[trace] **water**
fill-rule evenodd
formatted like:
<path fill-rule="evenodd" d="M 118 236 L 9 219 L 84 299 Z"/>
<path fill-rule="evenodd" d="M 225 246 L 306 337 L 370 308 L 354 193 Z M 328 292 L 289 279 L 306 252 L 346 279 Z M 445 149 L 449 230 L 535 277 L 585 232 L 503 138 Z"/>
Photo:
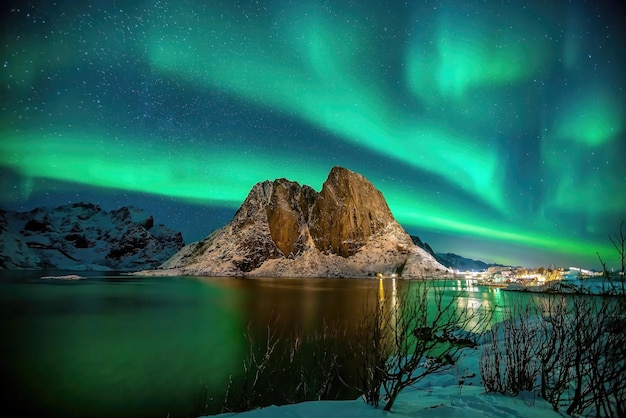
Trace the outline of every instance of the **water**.
<path fill-rule="evenodd" d="M 40 279 L 48 272 L 0 272 L 0 321 L 1 349 L 0 372 L 5 381 L 1 399 L 4 410 L 18 410 L 20 415 L 40 414 L 49 417 L 125 416 L 142 417 L 185 417 L 198 415 L 200 403 L 212 399 L 216 404 L 222 399 L 229 377 L 239 370 L 248 350 L 246 332 L 262 340 L 269 322 L 279 332 L 297 329 L 310 336 L 328 323 L 356 324 L 361 320 L 364 310 L 384 294 L 393 291 L 391 280 L 383 283 L 376 279 L 329 280 L 325 279 L 142 278 L 88 272 L 84 281 L 66 281 Z M 463 294 L 458 303 L 460 307 L 484 305 L 492 308 L 505 305 L 508 295 L 497 289 L 467 286 L 464 281 L 435 282 L 437 286 L 446 286 L 446 294 Z M 396 286 L 406 286 L 407 282 L 397 281 Z M 350 340 L 349 331 L 344 338 Z"/>

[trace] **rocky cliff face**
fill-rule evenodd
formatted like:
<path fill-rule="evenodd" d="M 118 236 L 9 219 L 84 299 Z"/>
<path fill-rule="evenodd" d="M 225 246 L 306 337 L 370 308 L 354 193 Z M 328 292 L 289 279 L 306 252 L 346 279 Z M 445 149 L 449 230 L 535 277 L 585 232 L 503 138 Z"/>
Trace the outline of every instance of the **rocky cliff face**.
<path fill-rule="evenodd" d="M 376 189 L 370 182 L 361 175 L 340 167 L 335 167 L 331 171 L 311 209 L 310 231 L 315 246 L 319 251 L 336 254 L 345 257 L 353 256 L 367 241 L 371 237 L 381 233 L 386 227 L 395 221 L 381 192 Z"/>
<path fill-rule="evenodd" d="M 382 274 L 397 274 L 406 277 L 437 276 L 448 272 L 430 254 L 413 244 L 411 238 L 394 219 L 383 196 L 365 177 L 341 167 L 333 167 L 319 194 L 310 187 L 284 179 L 263 182 L 255 185 L 231 222 L 202 241 L 188 245 L 161 266 L 161 271 L 150 274 L 176 274 L 222 276 L 317 277 L 364 277 Z"/>
<path fill-rule="evenodd" d="M 153 217 L 136 208 L 125 207 L 109 212 L 102 210 L 99 206 L 88 203 L 75 203 L 52 208 L 37 208 L 29 212 L 0 211 L 0 268 L 11 269 L 29 268 L 35 269 L 84 270 L 132 270 L 157 267 L 183 247 L 184 243 L 181 235 L 162 225 L 155 225 Z"/>

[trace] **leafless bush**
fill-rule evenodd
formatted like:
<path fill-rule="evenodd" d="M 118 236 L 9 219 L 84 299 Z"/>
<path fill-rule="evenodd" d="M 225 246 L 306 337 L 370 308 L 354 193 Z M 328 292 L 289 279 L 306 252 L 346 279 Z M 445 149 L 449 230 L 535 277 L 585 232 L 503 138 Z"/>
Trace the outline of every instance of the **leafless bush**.
<path fill-rule="evenodd" d="M 569 338 L 573 333 L 574 322 L 568 317 L 569 305 L 568 297 L 561 295 L 551 295 L 541 300 L 540 305 L 541 321 L 540 319 L 541 331 L 537 343 L 541 345 L 539 352 L 541 367 L 541 375 L 539 391 L 539 396 L 548 401 L 556 411 L 565 401 L 563 399 L 572 377 L 570 365 L 570 358 L 571 342 Z"/>
<path fill-rule="evenodd" d="M 385 403 L 384 410 L 391 410 L 400 392 L 404 389 L 418 382 L 430 374 L 454 365 L 462 349 L 476 346 L 476 337 L 482 332 L 489 320 L 489 313 L 480 307 L 459 307 L 459 295 L 448 297 L 444 296 L 444 288 L 435 288 L 430 281 L 415 281 L 405 289 L 398 289 L 381 296 L 375 309 L 369 310 L 363 321 L 356 352 L 362 357 L 361 374 L 362 387 L 360 389 L 368 403 L 378 406 L 381 395 Z"/>
<path fill-rule="evenodd" d="M 489 392 L 497 392 L 509 394 L 514 396 L 523 391 L 533 391 L 541 369 L 538 360 L 538 322 L 533 320 L 537 315 L 534 306 L 523 306 L 520 302 L 504 308 L 504 320 L 493 327 L 486 335 L 486 342 L 479 363 L 481 374 L 485 388 Z"/>
<path fill-rule="evenodd" d="M 368 311 L 367 306 L 364 309 L 365 314 L 357 327 L 357 336 L 356 340 L 352 342 L 354 351 L 360 362 L 360 366 L 358 370 L 357 382 L 358 388 L 367 403 L 379 407 L 380 392 L 383 382 L 386 363 L 392 351 L 391 341 L 387 338 L 385 330 L 388 318 L 383 298 L 372 311 Z"/>
<path fill-rule="evenodd" d="M 626 397 L 626 319 L 623 309 L 623 300 L 609 297 L 547 295 L 526 308 L 514 307 L 510 310 L 509 318 L 491 331 L 491 344 L 485 345 L 480 362 L 480 369 L 486 390 L 514 395 L 523 390 L 530 390 L 550 402 L 555 410 L 563 410 L 572 415 L 623 416 Z"/>
<path fill-rule="evenodd" d="M 242 373 L 230 381 L 221 411 L 226 412 L 245 411 L 273 404 L 287 404 L 313 400 L 337 398 L 339 384 L 343 385 L 340 375 L 340 365 L 345 361 L 346 351 L 340 348 L 339 342 L 345 329 L 337 324 L 330 326 L 326 324 L 312 336 L 305 338 L 299 330 L 287 335 L 277 334 L 277 326 L 273 322 L 267 325 L 265 337 L 259 341 L 255 339 L 249 327 L 246 334 L 249 349 L 248 354 L 242 364 Z"/>
<path fill-rule="evenodd" d="M 263 348 L 260 350 L 250 330 L 250 325 L 246 334 L 248 342 L 248 354 L 242 365 L 243 371 L 241 380 L 234 387 L 232 377 L 230 379 L 225 398 L 223 410 L 229 412 L 250 410 L 263 405 L 263 398 L 269 393 L 275 392 L 273 375 L 277 372 L 275 365 L 276 358 L 275 353 L 280 339 L 277 335 L 275 330 L 269 324 L 267 327 L 267 334 Z M 297 340 L 294 340 L 294 345 L 290 348 L 294 351 L 299 350 L 299 344 Z"/>
<path fill-rule="evenodd" d="M 575 297 L 572 303 L 572 312 L 571 316 L 573 333 L 570 337 L 571 347 L 570 351 L 572 379 L 565 398 L 569 401 L 565 411 L 569 414 L 607 416 L 624 416 L 624 402 L 626 394 L 626 321 L 620 299 L 605 297 Z"/>
<path fill-rule="evenodd" d="M 604 280 L 603 285 L 608 283 L 609 289 L 606 290 L 611 294 L 616 295 L 626 296 L 626 283 L 625 279 L 626 263 L 626 233 L 624 230 L 624 219 L 620 224 L 619 233 L 609 234 L 608 238 L 620 256 L 621 262 L 621 270 L 616 274 L 609 271 L 606 264 L 598 252 L 596 254 L 602 266 Z"/>

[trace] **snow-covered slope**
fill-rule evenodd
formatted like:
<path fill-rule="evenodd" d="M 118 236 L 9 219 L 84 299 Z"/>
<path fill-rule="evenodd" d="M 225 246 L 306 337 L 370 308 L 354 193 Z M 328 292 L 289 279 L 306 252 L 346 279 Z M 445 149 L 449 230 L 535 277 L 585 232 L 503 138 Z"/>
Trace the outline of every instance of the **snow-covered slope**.
<path fill-rule="evenodd" d="M 280 406 L 272 406 L 244 412 L 217 414 L 213 418 L 315 418 L 319 417 L 330 418 L 418 418 L 426 417 L 437 418 L 501 418 L 505 417 L 516 418 L 558 418 L 564 416 L 553 410 L 549 403 L 527 391 L 513 397 L 497 393 L 486 393 L 481 381 L 478 364 L 481 352 L 481 348 L 470 348 L 465 350 L 455 367 L 451 367 L 429 375 L 417 384 L 402 391 L 395 402 L 391 412 L 383 411 L 384 401 L 379 408 L 375 408 L 361 399 L 342 401 L 312 401 Z"/>
<path fill-rule="evenodd" d="M 80 202 L 52 208 L 37 208 L 29 212 L 0 211 L 0 268 L 9 269 L 107 270 L 131 270 L 156 267 L 184 246 L 182 235 L 162 225 L 155 225 L 152 216 L 145 214 L 143 210 L 131 207 L 125 207 L 108 212 L 93 204 Z"/>
<path fill-rule="evenodd" d="M 464 387 L 460 394 L 458 385 L 436 386 L 436 384 L 424 389 L 407 389 L 399 395 L 393 412 L 388 412 L 380 408 L 376 409 L 360 399 L 343 401 L 312 401 L 280 406 L 272 406 L 244 412 L 226 413 L 210 416 L 214 418 L 321 418 L 449 418 L 560 418 L 564 416 L 553 410 L 549 403 L 528 393 L 523 394 L 515 398 L 500 394 L 487 394 L 481 386 Z"/>
<path fill-rule="evenodd" d="M 428 243 L 424 242 L 417 236 L 411 236 L 414 243 L 429 253 L 441 264 L 454 270 L 466 271 L 467 270 L 486 270 L 490 267 L 495 266 L 503 266 L 499 264 L 487 263 L 480 260 L 476 260 L 468 258 L 452 253 L 436 253 Z"/>

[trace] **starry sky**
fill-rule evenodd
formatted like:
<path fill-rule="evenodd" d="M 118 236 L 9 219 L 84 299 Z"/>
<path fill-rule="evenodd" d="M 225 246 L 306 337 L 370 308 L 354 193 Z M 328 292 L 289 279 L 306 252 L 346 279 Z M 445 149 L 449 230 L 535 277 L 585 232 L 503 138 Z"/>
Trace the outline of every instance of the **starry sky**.
<path fill-rule="evenodd" d="M 0 57 L 0 207 L 21 210 L 87 200 L 110 210 L 127 204 L 142 207 L 171 228 L 182 231 L 186 242 L 198 240 L 229 221 L 255 182 L 283 177 L 320 189 L 332 165 L 340 165 L 365 175 L 385 196 L 396 219 L 410 232 L 428 242 L 438 252 L 452 252 L 484 261 L 518 265 L 600 268 L 596 253 L 617 268 L 618 255 L 608 238 L 626 217 L 626 85 L 625 12 L 619 1 L 466 1 L 171 0 L 11 1 L 2 6 Z"/>

